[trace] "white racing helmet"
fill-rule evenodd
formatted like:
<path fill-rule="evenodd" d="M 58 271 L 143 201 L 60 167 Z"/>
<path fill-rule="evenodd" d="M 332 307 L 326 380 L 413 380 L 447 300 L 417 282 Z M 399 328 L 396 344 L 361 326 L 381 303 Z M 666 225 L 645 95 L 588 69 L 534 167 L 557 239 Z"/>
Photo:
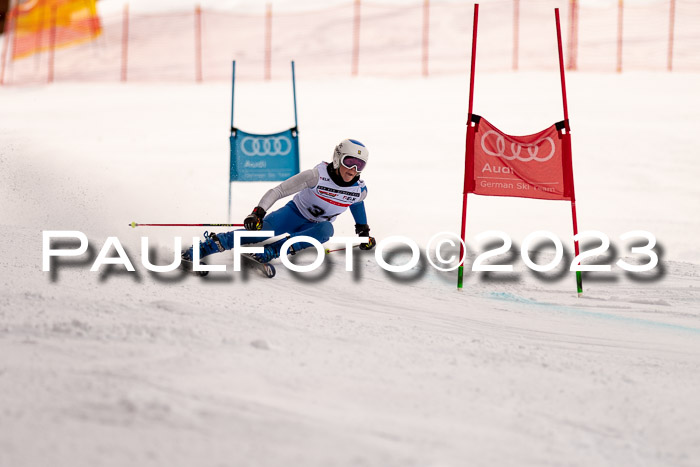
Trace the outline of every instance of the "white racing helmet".
<path fill-rule="evenodd" d="M 368 161 L 369 152 L 363 143 L 352 139 L 345 139 L 335 147 L 333 155 L 333 168 L 338 169 L 341 164 L 345 167 L 349 168 L 354 167 L 358 172 L 362 172 Z"/>

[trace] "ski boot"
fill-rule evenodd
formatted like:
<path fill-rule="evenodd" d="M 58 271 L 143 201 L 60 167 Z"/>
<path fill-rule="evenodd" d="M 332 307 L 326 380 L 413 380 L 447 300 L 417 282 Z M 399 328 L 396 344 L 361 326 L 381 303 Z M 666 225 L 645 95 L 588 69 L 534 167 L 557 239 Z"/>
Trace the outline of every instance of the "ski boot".
<path fill-rule="evenodd" d="M 253 254 L 256 260 L 262 263 L 268 263 L 274 259 L 278 258 L 281 252 L 280 251 L 282 244 L 291 237 L 287 237 L 272 243 L 263 246 L 264 250 L 262 253 L 257 253 Z M 295 255 L 295 251 L 293 247 L 289 247 L 287 254 Z"/>
<path fill-rule="evenodd" d="M 205 242 L 199 244 L 200 252 L 200 259 L 205 257 L 213 253 L 226 251 L 225 249 L 216 234 L 216 233 L 205 231 L 204 235 L 205 239 Z M 182 252 L 181 259 L 181 268 L 198 276 L 205 277 L 209 271 L 194 271 L 193 266 L 193 246 Z M 200 260 L 200 264 L 205 265 L 207 264 Z"/>

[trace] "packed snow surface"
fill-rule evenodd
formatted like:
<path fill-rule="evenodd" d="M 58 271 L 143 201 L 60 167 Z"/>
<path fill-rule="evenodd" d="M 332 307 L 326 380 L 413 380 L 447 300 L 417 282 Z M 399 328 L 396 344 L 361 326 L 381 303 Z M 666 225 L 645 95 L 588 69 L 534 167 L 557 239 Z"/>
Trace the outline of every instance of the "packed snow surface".
<path fill-rule="evenodd" d="M 573 74 L 567 76 L 579 230 L 598 230 L 610 237 L 611 247 L 592 262 L 613 265 L 610 273 L 584 273 L 584 294 L 578 298 L 574 275 L 567 270 L 573 254 L 570 203 L 469 196 L 467 224 L 468 266 L 489 244 L 474 239 L 481 232 L 500 229 L 514 240 L 511 252 L 496 259 L 514 264 L 515 273 L 467 273 L 463 291 L 456 291 L 456 272 L 439 272 L 425 259 L 429 237 L 441 231 L 460 233 L 468 81 L 462 76 L 389 80 L 365 78 L 297 82 L 302 169 L 330 159 L 334 144 L 347 137 L 361 139 L 369 148 L 367 212 L 376 239 L 402 234 L 421 245 L 421 262 L 405 274 L 384 272 L 371 252 L 355 251 L 354 272 L 346 271 L 343 252 L 331 253 L 314 273 L 294 273 L 277 261 L 277 277 L 268 280 L 252 271 L 233 272 L 230 252 L 211 258 L 229 270 L 200 278 L 178 273 L 151 274 L 141 263 L 141 235 L 150 237 L 153 262 L 170 263 L 176 235 L 188 246 L 205 228 L 130 228 L 129 223 L 227 223 L 228 133 L 231 97 L 229 84 L 69 84 L 0 88 L 0 466 L 181 466 L 190 465 L 313 466 L 603 465 L 692 466 L 700 463 L 700 228 L 700 169 L 696 136 L 700 113 L 699 76 L 673 73 Z M 554 73 L 477 74 L 474 110 L 509 134 L 533 134 L 563 118 L 559 77 Z M 282 81 L 239 83 L 236 98 L 236 126 L 251 132 L 274 132 L 293 126 L 291 85 Z M 551 273 L 537 274 L 525 267 L 518 248 L 527 234 L 540 229 L 554 232 L 567 248 L 564 261 Z M 76 230 L 88 236 L 91 248 L 81 257 L 56 259 L 50 272 L 42 272 L 42 230 Z M 620 235 L 638 229 L 655 235 L 660 263 L 648 273 L 625 273 L 615 261 L 647 262 L 630 248 L 645 242 L 620 240 Z M 272 183 L 234 183 L 232 221 L 241 222 Z M 108 237 L 118 237 L 137 272 L 113 264 L 89 270 Z M 336 235 L 355 235 L 349 212 L 335 222 Z M 401 249 L 384 254 L 394 264 L 405 264 L 409 250 Z M 537 262 L 546 262 L 554 250 L 545 244 Z M 314 255 L 301 254 L 293 261 L 308 265 Z"/>

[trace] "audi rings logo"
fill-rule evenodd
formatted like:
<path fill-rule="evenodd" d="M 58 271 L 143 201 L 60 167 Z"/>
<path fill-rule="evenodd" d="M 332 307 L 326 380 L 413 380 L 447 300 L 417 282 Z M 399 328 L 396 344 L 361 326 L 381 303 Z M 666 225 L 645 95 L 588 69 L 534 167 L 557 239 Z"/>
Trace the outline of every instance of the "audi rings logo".
<path fill-rule="evenodd" d="M 249 156 L 283 156 L 289 154 L 292 148 L 292 143 L 289 138 L 285 136 L 271 137 L 258 137 L 246 136 L 241 140 L 240 147 L 244 155 Z"/>
<path fill-rule="evenodd" d="M 534 143 L 521 145 L 515 142 L 510 142 L 510 154 L 506 154 L 506 141 L 504 136 L 493 130 L 490 130 L 483 135 L 481 142 L 481 147 L 486 154 L 508 160 L 518 160 L 524 162 L 533 161 L 544 162 L 552 158 L 555 152 L 555 145 L 552 137 L 545 137 L 539 140 Z M 491 141 L 495 140 L 496 153 L 486 147 L 486 141 L 492 134 Z M 549 147 L 549 154 L 545 156 L 540 155 L 540 149 L 546 149 L 546 142 Z M 523 147 L 527 152 L 527 156 L 521 154 Z"/>

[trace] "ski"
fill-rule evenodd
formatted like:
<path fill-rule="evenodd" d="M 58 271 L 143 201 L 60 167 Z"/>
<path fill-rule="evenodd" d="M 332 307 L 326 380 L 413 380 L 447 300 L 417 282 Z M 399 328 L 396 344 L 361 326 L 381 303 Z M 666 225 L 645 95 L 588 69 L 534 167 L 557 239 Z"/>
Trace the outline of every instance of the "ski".
<path fill-rule="evenodd" d="M 266 277 L 271 278 L 275 276 L 276 270 L 274 266 L 268 263 L 263 263 L 258 260 L 255 256 L 249 253 L 243 253 L 240 255 L 246 263 L 263 273 Z"/>
<path fill-rule="evenodd" d="M 261 262 L 251 254 L 243 253 L 241 256 L 246 264 L 259 271 L 270 279 L 276 275 L 276 270 L 274 266 L 268 263 L 263 263 Z M 210 271 L 195 271 L 193 268 L 193 261 L 181 257 L 181 262 L 179 268 L 196 276 L 203 277 L 208 275 Z M 199 264 L 204 265 L 206 264 L 202 260 Z"/>

